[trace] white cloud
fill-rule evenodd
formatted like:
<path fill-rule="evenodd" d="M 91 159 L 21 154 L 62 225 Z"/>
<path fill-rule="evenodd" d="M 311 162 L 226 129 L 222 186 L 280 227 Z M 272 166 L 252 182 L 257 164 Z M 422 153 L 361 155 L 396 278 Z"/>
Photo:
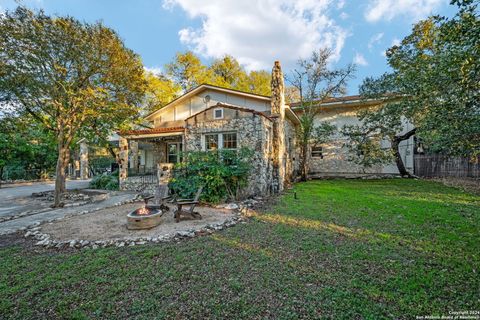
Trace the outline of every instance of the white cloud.
<path fill-rule="evenodd" d="M 371 37 L 368 43 L 368 48 L 371 49 L 376 43 L 380 42 L 384 35 L 384 33 L 382 32 L 376 34 Z"/>
<path fill-rule="evenodd" d="M 399 46 L 401 44 L 401 40 L 397 38 L 394 38 L 391 43 L 391 46 Z"/>
<path fill-rule="evenodd" d="M 192 18 L 201 20 L 201 28 L 185 28 L 179 31 L 180 41 L 190 47 L 197 53 L 203 56 L 216 58 L 228 54 L 233 55 L 248 69 L 270 68 L 275 60 L 279 60 L 284 64 L 292 63 L 299 58 L 309 56 L 312 51 L 321 47 L 327 47 L 332 49 L 333 53 L 332 61 L 338 61 L 348 32 L 337 25 L 333 19 L 328 16 L 330 9 L 335 9 L 336 2 L 329 0 L 302 0 L 293 2 L 288 0 L 267 0 L 263 1 L 249 0 L 211 0 L 207 1 L 189 0 L 165 0 L 163 6 L 168 9 L 179 6 Z"/>
<path fill-rule="evenodd" d="M 345 0 L 340 0 L 338 1 L 337 2 L 337 9 L 339 9 L 339 10 L 343 8 L 344 8 L 345 4 Z"/>
<path fill-rule="evenodd" d="M 161 74 L 163 70 L 162 69 L 161 67 L 150 67 L 144 66 L 144 70 L 148 72 L 150 72 L 156 75 L 157 75 Z"/>
<path fill-rule="evenodd" d="M 360 53 L 356 52 L 354 57 L 353 62 L 354 63 L 361 66 L 367 66 L 368 64 L 368 63 L 364 56 Z"/>
<path fill-rule="evenodd" d="M 445 0 L 371 0 L 365 12 L 365 19 L 370 22 L 376 22 L 382 20 L 388 21 L 398 16 L 407 16 L 414 20 L 417 20 L 428 15 L 442 4 L 446 2 Z"/>

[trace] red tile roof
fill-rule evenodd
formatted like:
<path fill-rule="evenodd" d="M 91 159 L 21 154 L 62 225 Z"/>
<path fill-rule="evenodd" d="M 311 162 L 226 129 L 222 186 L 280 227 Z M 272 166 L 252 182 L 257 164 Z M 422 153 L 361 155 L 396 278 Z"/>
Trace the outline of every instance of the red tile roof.
<path fill-rule="evenodd" d="M 183 127 L 168 127 L 164 128 L 155 128 L 151 129 L 133 130 L 125 131 L 118 133 L 121 135 L 145 135 L 152 134 L 165 133 L 178 132 L 182 132 L 186 129 Z"/>

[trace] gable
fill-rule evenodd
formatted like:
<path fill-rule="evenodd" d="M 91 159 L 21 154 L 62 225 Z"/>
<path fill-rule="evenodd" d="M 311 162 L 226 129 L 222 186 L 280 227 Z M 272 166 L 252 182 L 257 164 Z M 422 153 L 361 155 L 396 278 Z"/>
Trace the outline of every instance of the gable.
<path fill-rule="evenodd" d="M 218 87 L 210 85 L 201 85 L 173 101 L 163 108 L 147 116 L 145 119 L 155 123 L 184 120 L 189 117 L 218 103 L 226 103 L 240 107 L 252 109 L 260 112 L 270 110 L 270 97 L 262 96 L 235 90 Z"/>

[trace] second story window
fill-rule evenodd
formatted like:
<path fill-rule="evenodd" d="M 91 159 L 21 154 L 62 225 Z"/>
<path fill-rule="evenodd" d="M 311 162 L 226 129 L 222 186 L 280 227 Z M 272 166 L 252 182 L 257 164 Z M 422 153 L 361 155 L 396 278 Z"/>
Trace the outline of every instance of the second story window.
<path fill-rule="evenodd" d="M 212 111 L 214 112 L 213 117 L 214 115 L 214 119 L 223 119 L 224 115 L 223 117 L 223 108 L 216 108 Z"/>

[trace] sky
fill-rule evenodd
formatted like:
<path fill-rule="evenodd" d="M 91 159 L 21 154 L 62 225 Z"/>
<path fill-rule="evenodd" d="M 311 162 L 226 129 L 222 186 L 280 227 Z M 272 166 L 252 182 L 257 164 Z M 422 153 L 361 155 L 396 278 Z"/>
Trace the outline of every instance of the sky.
<path fill-rule="evenodd" d="M 102 21 L 106 25 L 117 31 L 128 47 L 140 55 L 146 68 L 160 72 L 164 65 L 172 60 L 177 52 L 191 50 L 197 53 L 206 64 L 226 54 L 234 56 L 248 70 L 264 69 L 270 71 L 275 60 L 280 60 L 284 73 L 288 76 L 298 59 L 308 57 L 313 50 L 325 47 L 332 49 L 331 66 L 341 68 L 352 62 L 357 65 L 356 78 L 349 83 L 348 94 L 357 94 L 359 86 L 365 77 L 378 76 L 389 70 L 385 56 L 385 50 L 409 34 L 414 23 L 432 14 L 452 16 L 457 9 L 449 4 L 448 0 L 232 0 L 21 0 L 22 4 L 33 9 L 44 9 L 48 15 L 69 15 L 86 22 Z M 13 0 L 0 0 L 0 11 L 15 9 L 18 3 Z"/>

